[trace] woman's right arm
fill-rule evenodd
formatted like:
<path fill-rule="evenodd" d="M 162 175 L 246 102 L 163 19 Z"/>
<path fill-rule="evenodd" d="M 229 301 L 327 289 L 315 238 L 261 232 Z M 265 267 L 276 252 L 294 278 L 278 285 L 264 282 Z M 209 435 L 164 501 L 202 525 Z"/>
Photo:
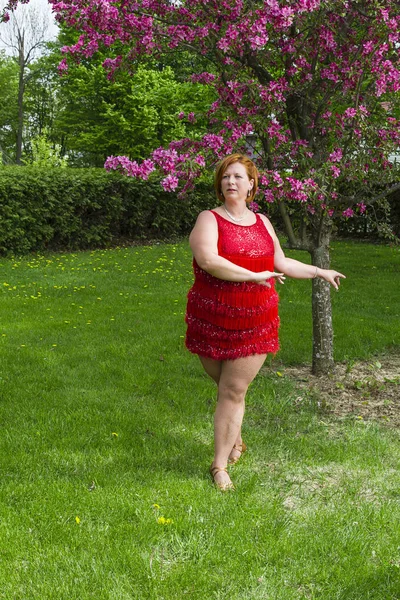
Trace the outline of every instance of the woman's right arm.
<path fill-rule="evenodd" d="M 200 268 L 219 279 L 235 282 L 256 282 L 266 285 L 269 278 L 281 276 L 283 274 L 266 271 L 258 273 L 253 272 L 241 267 L 218 255 L 218 229 L 217 222 L 213 214 L 209 211 L 205 211 L 199 214 L 198 218 L 189 238 L 189 242 L 195 259 Z"/>

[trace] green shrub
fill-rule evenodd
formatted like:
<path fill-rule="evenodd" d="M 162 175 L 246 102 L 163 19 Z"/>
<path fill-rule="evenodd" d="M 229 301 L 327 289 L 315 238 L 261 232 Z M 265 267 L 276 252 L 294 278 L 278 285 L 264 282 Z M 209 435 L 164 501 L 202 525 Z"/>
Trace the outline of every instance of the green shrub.
<path fill-rule="evenodd" d="M 117 243 L 139 240 L 169 240 L 179 238 L 189 233 L 199 212 L 214 205 L 215 199 L 210 185 L 202 184 L 186 199 L 179 199 L 176 194 L 164 192 L 158 182 L 139 181 L 100 169 L 88 169 L 17 167 L 5 167 L 0 170 L 0 254 L 23 254 L 34 251 L 66 249 L 74 250 L 108 246 Z"/>

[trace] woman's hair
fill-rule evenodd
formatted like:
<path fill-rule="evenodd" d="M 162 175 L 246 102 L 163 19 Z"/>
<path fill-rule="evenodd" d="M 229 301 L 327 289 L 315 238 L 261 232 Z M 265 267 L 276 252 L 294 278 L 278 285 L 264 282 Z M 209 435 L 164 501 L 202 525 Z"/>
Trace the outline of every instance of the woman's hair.
<path fill-rule="evenodd" d="M 218 198 L 221 202 L 224 202 L 224 196 L 222 195 L 221 184 L 222 178 L 225 172 L 230 165 L 237 162 L 241 163 L 246 169 L 249 179 L 254 181 L 253 187 L 249 196 L 245 199 L 249 203 L 253 201 L 258 187 L 258 172 L 256 166 L 251 159 L 242 154 L 236 153 L 227 156 L 218 164 L 215 175 L 215 182 L 214 182 L 216 194 Z"/>

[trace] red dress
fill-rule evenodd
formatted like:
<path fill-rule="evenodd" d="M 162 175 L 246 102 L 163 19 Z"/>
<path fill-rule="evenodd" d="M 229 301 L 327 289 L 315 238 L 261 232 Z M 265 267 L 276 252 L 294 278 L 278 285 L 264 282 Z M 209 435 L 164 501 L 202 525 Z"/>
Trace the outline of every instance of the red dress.
<path fill-rule="evenodd" d="M 195 279 L 194 284 L 188 294 L 188 300 L 185 320 L 187 324 L 186 347 L 195 354 L 217 360 L 231 360 L 256 354 L 275 353 L 279 350 L 278 331 L 279 324 L 278 309 L 278 295 L 275 289 L 275 279 L 270 280 L 270 287 L 251 282 L 232 282 L 218 279 L 200 268 L 194 258 L 193 263 Z M 232 223 L 212 210 L 218 225 L 218 254 L 235 264 L 255 272 L 274 271 L 274 242 L 260 216 L 256 213 L 256 221 L 253 225 L 243 226 Z"/>

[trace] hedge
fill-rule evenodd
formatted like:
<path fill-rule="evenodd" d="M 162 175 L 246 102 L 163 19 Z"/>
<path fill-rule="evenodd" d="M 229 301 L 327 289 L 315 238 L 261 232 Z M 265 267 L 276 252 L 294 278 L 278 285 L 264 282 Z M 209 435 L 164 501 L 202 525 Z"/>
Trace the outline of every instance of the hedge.
<path fill-rule="evenodd" d="M 16 167 L 2 167 L 0 171 L 0 253 L 20 255 L 35 251 L 52 250 L 72 250 L 104 247 L 121 242 L 155 240 L 171 240 L 183 237 L 189 233 L 199 212 L 215 205 L 215 197 L 210 185 L 202 184 L 187 199 L 179 199 L 176 194 L 164 192 L 158 182 L 140 181 L 100 169 L 88 169 Z"/>
<path fill-rule="evenodd" d="M 115 173 L 108 173 L 103 169 L 40 168 L 11 166 L 0 168 L 0 255 L 19 255 L 47 250 L 73 250 L 104 247 L 120 244 L 153 240 L 172 241 L 188 235 L 199 212 L 216 205 L 216 201 L 211 184 L 196 184 L 196 190 L 185 199 L 179 199 L 176 194 L 164 192 L 158 182 L 137 180 Z M 377 233 L 365 219 L 357 218 L 343 223 L 337 232 L 341 236 L 361 236 L 375 240 Z M 400 236 L 400 192 L 396 192 L 390 199 L 392 228 Z M 275 228 L 284 230 L 278 213 L 274 210 L 272 216 Z"/>

